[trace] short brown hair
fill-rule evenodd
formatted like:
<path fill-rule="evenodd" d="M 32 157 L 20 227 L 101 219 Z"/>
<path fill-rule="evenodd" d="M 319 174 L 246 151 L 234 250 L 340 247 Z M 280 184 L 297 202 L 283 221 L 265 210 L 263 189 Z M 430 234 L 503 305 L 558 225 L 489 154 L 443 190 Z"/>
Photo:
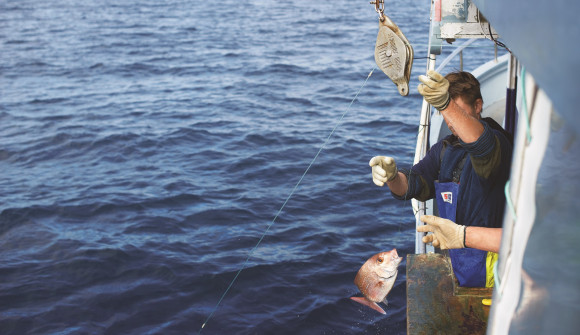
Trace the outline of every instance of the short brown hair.
<path fill-rule="evenodd" d="M 480 84 L 478 80 L 469 72 L 458 71 L 456 72 L 452 72 L 446 75 L 445 77 L 450 83 L 448 91 L 451 99 L 455 99 L 457 97 L 461 97 L 464 101 L 466 103 L 472 106 L 474 106 L 477 99 L 481 99 L 483 101 L 480 89 Z"/>

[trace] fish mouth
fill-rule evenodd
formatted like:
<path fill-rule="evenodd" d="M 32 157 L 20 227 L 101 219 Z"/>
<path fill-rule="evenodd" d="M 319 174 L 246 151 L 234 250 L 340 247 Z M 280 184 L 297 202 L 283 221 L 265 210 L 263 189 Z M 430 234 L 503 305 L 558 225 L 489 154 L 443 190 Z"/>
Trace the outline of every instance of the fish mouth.
<path fill-rule="evenodd" d="M 401 262 L 403 258 L 398 256 L 397 250 L 395 249 L 393 249 L 391 253 L 391 259 L 396 262 L 399 263 Z"/>

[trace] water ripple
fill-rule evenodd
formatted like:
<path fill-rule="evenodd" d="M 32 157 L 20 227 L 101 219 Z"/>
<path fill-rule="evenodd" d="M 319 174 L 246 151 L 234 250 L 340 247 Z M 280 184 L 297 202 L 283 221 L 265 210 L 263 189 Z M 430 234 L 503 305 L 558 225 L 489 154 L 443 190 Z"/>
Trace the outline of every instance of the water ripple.
<path fill-rule="evenodd" d="M 368 159 L 377 154 L 390 154 L 404 166 L 412 160 L 421 100 L 416 92 L 401 98 L 391 81 L 377 69 L 339 125 L 340 119 L 373 66 L 377 21 L 372 7 L 348 0 L 328 2 L 288 1 L 273 4 L 264 0 L 212 2 L 163 1 L 24 1 L 0 3 L 2 57 L 0 61 L 0 169 L 0 328 L 3 334 L 178 334 L 197 332 L 252 251 L 252 256 L 204 331 L 211 334 L 405 333 L 405 264 L 401 265 L 386 317 L 352 303 L 348 298 L 358 293 L 352 281 L 361 263 L 374 253 L 396 247 L 402 255 L 413 251 L 413 217 L 408 203 L 397 202 L 371 183 Z M 391 8 L 390 15 L 417 48 L 427 43 L 429 4 L 409 3 Z M 411 87 L 427 63 L 416 60 Z M 337 124 L 335 132 L 313 164 L 308 166 Z M 487 51 L 478 50 L 477 57 L 484 58 Z"/>

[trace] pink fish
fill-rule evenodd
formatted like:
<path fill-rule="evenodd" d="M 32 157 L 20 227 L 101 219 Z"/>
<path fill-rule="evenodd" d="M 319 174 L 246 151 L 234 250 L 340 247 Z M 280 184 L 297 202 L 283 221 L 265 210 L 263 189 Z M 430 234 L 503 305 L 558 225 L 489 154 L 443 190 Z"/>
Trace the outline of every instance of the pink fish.
<path fill-rule="evenodd" d="M 392 249 L 391 251 L 378 253 L 367 260 L 359 270 L 355 278 L 354 282 L 365 297 L 351 297 L 351 299 L 362 304 L 372 308 L 383 314 L 387 313 L 376 303 L 381 302 L 387 303 L 386 297 L 393 286 L 398 272 L 397 268 L 402 260 L 398 255 L 396 249 Z"/>

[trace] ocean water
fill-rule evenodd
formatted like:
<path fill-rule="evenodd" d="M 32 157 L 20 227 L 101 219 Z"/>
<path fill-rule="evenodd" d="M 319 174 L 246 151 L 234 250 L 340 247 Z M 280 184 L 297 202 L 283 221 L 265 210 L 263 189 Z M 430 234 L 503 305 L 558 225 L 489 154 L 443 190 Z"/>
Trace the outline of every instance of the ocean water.
<path fill-rule="evenodd" d="M 429 1 L 388 2 L 386 12 L 416 48 L 410 96 L 403 98 L 382 71 L 376 69 L 349 109 L 349 105 L 374 65 L 374 47 L 378 26 L 377 15 L 368 1 L 275 1 L 83 0 L 4 0 L 0 4 L 0 334 L 248 334 L 404 334 L 406 328 L 405 265 L 403 261 L 384 316 L 349 299 L 359 293 L 352 281 L 362 263 L 375 253 L 396 248 L 403 257 L 414 250 L 414 220 L 409 202 L 398 202 L 372 183 L 368 161 L 377 154 L 394 156 L 402 167 L 412 162 L 421 104 L 416 77 L 424 71 L 428 37 Z M 490 43 L 476 43 L 471 57 L 465 60 L 467 68 L 494 54 Z"/>

